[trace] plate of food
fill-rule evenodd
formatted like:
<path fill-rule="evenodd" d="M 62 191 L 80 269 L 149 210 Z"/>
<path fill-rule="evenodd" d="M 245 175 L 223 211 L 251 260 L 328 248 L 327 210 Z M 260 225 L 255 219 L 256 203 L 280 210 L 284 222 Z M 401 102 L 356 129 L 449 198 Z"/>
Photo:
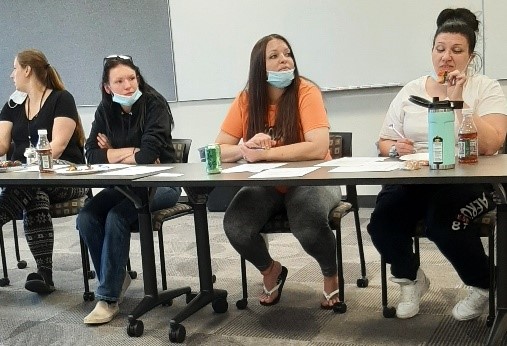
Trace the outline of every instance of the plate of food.
<path fill-rule="evenodd" d="M 21 161 L 14 161 L 8 160 L 6 161 L 0 161 L 0 173 L 9 172 L 20 170 L 25 168 L 22 163 Z"/>
<path fill-rule="evenodd" d="M 429 161 L 429 153 L 416 153 L 412 154 L 409 154 L 400 156 L 399 159 L 403 161 L 412 161 L 410 160 L 417 161 Z"/>
<path fill-rule="evenodd" d="M 93 174 L 104 170 L 98 168 L 98 167 L 91 165 L 70 165 L 66 167 L 54 170 L 56 171 L 54 172 L 58 174 L 69 175 L 76 175 Z"/>

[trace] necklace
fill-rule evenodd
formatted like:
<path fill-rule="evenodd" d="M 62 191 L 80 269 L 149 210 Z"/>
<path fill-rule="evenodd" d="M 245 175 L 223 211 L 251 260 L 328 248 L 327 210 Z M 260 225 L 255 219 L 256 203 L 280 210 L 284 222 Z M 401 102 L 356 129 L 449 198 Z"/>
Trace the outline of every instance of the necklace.
<path fill-rule="evenodd" d="M 31 141 L 30 122 L 37 117 L 42 107 L 43 102 L 47 89 L 47 87 L 46 86 L 41 97 L 41 99 L 39 105 L 39 110 L 30 120 L 30 99 L 28 95 L 27 98 L 27 112 L 26 117 L 27 115 L 28 137 L 30 147 L 33 147 L 33 143 Z"/>

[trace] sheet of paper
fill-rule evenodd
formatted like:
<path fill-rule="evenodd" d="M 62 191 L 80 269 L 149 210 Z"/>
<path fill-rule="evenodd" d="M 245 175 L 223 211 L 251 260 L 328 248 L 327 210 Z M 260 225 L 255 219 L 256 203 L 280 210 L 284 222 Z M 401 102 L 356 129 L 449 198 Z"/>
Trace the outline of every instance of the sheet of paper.
<path fill-rule="evenodd" d="M 366 165 L 375 162 L 380 162 L 384 161 L 387 157 L 344 157 L 323 162 L 316 165 L 321 167 L 350 166 L 357 166 Z"/>
<path fill-rule="evenodd" d="M 222 173 L 231 173 L 250 172 L 255 173 L 270 169 L 276 168 L 287 164 L 285 163 L 251 163 L 247 164 L 244 164 L 240 165 L 230 168 L 222 170 Z"/>
<path fill-rule="evenodd" d="M 154 165 L 146 166 L 141 166 L 133 165 L 129 167 L 117 170 L 113 170 L 102 173 L 99 175 L 134 175 L 150 173 L 166 170 L 170 169 L 173 167 L 163 166 Z"/>
<path fill-rule="evenodd" d="M 280 178 L 297 177 L 301 177 L 320 168 L 318 167 L 306 167 L 302 168 L 276 168 L 263 171 L 253 175 L 248 178 Z"/>
<path fill-rule="evenodd" d="M 393 162 L 390 161 L 386 162 L 372 162 L 367 165 L 355 166 L 342 166 L 333 168 L 328 172 L 333 173 L 339 173 L 362 172 L 384 172 L 396 170 L 401 168 L 405 164 L 402 162 Z"/>
<path fill-rule="evenodd" d="M 181 173 L 159 173 L 154 176 L 161 177 L 179 177 L 184 175 Z"/>

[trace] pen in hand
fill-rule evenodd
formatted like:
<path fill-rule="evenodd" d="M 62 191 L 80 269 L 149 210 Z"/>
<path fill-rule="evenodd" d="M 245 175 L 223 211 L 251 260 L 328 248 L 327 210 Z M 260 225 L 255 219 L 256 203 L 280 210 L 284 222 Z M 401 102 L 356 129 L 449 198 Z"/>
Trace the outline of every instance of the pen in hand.
<path fill-rule="evenodd" d="M 391 129 L 402 138 L 405 139 L 406 137 L 395 128 L 393 124 L 390 124 L 389 127 Z"/>

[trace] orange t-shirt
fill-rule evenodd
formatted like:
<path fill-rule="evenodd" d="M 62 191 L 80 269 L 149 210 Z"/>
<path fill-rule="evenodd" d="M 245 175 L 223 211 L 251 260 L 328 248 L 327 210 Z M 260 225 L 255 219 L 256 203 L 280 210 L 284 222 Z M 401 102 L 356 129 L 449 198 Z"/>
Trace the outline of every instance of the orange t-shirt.
<path fill-rule="evenodd" d="M 321 92 L 316 85 L 304 79 L 300 79 L 299 94 L 299 106 L 301 129 L 300 140 L 304 142 L 304 134 L 307 132 L 317 128 L 325 127 L 329 128 L 329 124 Z M 237 138 L 242 138 L 245 142 L 250 139 L 246 137 L 247 131 L 248 109 L 248 99 L 247 92 L 242 91 L 234 100 L 221 126 L 221 130 Z M 269 127 L 274 127 L 277 105 L 270 105 L 268 112 Z M 283 186 L 278 186 L 277 190 L 284 194 L 288 188 Z M 328 152 L 325 160 L 331 160 L 331 154 Z"/>
<path fill-rule="evenodd" d="M 299 94 L 299 105 L 301 129 L 300 140 L 304 142 L 304 133 L 317 128 L 325 127 L 329 128 L 329 124 L 321 93 L 317 86 L 310 82 L 304 79 L 300 79 Z M 242 138 L 245 142 L 250 139 L 246 137 L 247 131 L 248 109 L 248 99 L 247 92 L 242 91 L 234 100 L 222 124 L 221 130 L 237 138 Z M 277 105 L 270 105 L 268 112 L 268 127 L 274 127 Z M 325 159 L 330 161 L 331 157 L 329 152 Z"/>

